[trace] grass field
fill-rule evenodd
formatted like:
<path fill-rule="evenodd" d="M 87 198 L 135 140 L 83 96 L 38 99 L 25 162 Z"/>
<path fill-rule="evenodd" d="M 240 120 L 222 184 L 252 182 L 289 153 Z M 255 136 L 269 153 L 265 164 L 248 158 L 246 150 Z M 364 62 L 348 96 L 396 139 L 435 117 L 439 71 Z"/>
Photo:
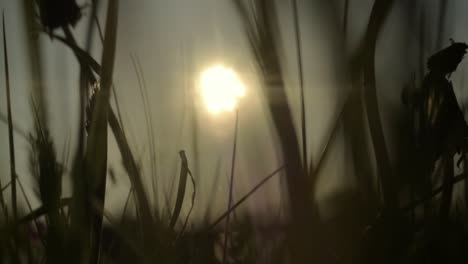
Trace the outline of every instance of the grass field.
<path fill-rule="evenodd" d="M 158 131 L 150 89 L 145 77 L 147 72 L 140 61 L 142 54 L 131 56 L 131 68 L 137 76 L 137 83 L 128 89 L 139 96 L 143 113 L 134 119 L 143 120 L 144 152 L 139 150 L 124 117 L 126 109 L 118 102 L 116 69 L 117 48 L 122 15 L 121 0 L 91 1 L 84 10 L 73 0 L 23 0 L 24 24 L 28 32 L 34 32 L 64 46 L 78 66 L 78 90 L 74 99 L 79 107 L 75 138 L 68 139 L 63 152 L 59 151 L 57 138 L 53 136 L 45 76 L 48 71 L 40 41 L 31 33 L 26 41 L 28 66 L 34 80 L 30 91 L 32 131 L 25 131 L 18 126 L 12 98 L 11 66 L 15 59 L 11 54 L 10 27 L 4 22 L 9 10 L 4 10 L 2 29 L 3 73 L 5 82 L 0 85 L 6 96 L 0 102 L 7 110 L 0 117 L 7 131 L 9 175 L 0 178 L 0 263 L 302 263 L 464 263 L 468 260 L 467 191 L 466 163 L 464 144 L 460 155 L 448 156 L 449 163 L 462 160 L 454 169 L 445 171 L 442 158 L 431 175 L 422 175 L 417 169 L 419 153 L 415 143 L 413 112 L 398 99 L 398 116 L 390 126 L 379 100 L 379 74 L 396 72 L 391 66 L 379 67 L 379 56 L 402 56 L 391 49 L 382 51 L 379 40 L 389 17 L 397 15 L 412 28 L 421 23 L 420 33 L 402 29 L 398 37 L 412 39 L 417 60 L 405 62 L 412 69 L 414 78 L 406 82 L 405 91 L 415 92 L 420 87 L 426 71 L 427 48 L 424 24 L 424 7 L 420 0 L 410 4 L 389 0 L 374 0 L 361 36 L 354 48 L 349 45 L 352 0 L 313 2 L 310 6 L 323 11 L 323 36 L 336 43 L 337 55 L 326 64 L 340 72 L 335 82 L 351 88 L 343 90 L 335 114 L 325 113 L 332 118 L 329 127 L 318 129 L 326 132 L 315 151 L 311 151 L 317 131 L 310 131 L 311 116 L 307 94 L 305 65 L 317 63 L 307 58 L 303 39 L 308 29 L 302 27 L 309 11 L 303 1 L 291 0 L 290 29 L 284 35 L 284 4 L 265 0 L 229 0 L 246 40 L 245 46 L 254 63 L 264 109 L 270 119 L 270 129 L 281 165 L 254 183 L 243 195 L 233 195 L 239 160 L 245 158 L 238 153 L 238 113 L 242 121 L 243 111 L 235 112 L 235 124 L 229 124 L 235 132 L 229 140 L 229 189 L 218 193 L 220 161 L 210 160 L 217 169 L 209 192 L 201 183 L 200 165 L 207 160 L 197 139 L 204 123 L 196 114 L 182 118 L 191 119 L 191 128 L 173 132 L 190 134 L 195 156 L 173 146 L 178 155 L 172 162 L 176 177 L 161 175 L 161 164 Z M 354 178 L 353 187 L 337 193 L 324 205 L 318 201 L 319 181 L 339 137 L 345 143 L 351 165 L 345 173 Z M 278 194 L 286 212 L 277 217 L 248 214 L 239 210 L 273 178 L 281 182 L 284 192 Z M 117 215 L 106 208 L 109 197 L 108 189 L 116 180 L 116 174 L 123 175 L 130 185 L 128 193 L 119 193 L 121 215 Z M 440 1 L 436 30 L 431 31 L 437 40 L 437 50 L 443 47 L 444 26 L 447 20 L 447 1 Z M 28 143 L 28 175 L 18 175 L 18 141 Z M 221 200 L 226 206 L 219 215 L 209 204 L 200 209 L 197 204 L 201 195 L 214 204 Z M 24 185 L 23 176 L 31 179 L 40 206 L 34 206 Z M 287 90 L 288 81 L 297 76 L 298 98 L 292 100 Z M 116 155 L 120 157 L 122 171 L 109 167 L 109 160 Z M 285 63 L 285 53 L 293 57 L 296 64 L 292 73 Z M 86 34 L 77 34 L 73 25 L 87 22 Z M 90 51 L 92 43 L 101 45 L 99 56 Z M 162 177 L 171 178 L 171 187 L 166 188 Z M 325 218 L 326 206 L 334 213 Z M 105 13 L 105 20 L 99 21 L 99 13 Z M 112 139 L 117 149 L 109 146 Z"/>

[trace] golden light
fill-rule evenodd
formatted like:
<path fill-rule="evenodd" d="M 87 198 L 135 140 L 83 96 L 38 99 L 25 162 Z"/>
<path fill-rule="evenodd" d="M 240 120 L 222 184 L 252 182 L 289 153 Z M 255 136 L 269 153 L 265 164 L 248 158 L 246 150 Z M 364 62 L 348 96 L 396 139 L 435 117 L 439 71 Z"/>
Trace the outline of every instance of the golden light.
<path fill-rule="evenodd" d="M 240 98 L 245 95 L 245 87 L 233 70 L 221 65 L 217 65 L 210 67 L 202 72 L 200 78 L 200 83 L 201 95 L 209 111 L 215 114 L 225 111 L 233 111 L 236 107 Z"/>

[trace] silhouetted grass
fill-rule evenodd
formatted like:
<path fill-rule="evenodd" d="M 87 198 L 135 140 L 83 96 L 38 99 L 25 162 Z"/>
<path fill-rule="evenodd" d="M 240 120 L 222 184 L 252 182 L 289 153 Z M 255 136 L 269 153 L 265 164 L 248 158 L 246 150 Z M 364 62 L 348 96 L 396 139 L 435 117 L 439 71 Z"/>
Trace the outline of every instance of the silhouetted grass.
<path fill-rule="evenodd" d="M 149 99 L 146 82 L 144 76 L 142 67 L 138 57 L 133 56 L 132 61 L 133 65 L 137 74 L 140 94 L 143 102 L 145 117 L 145 121 L 147 129 L 147 135 L 149 143 L 150 149 L 150 159 L 151 177 L 153 201 L 153 206 L 158 206 L 157 199 L 159 194 L 157 180 L 158 182 L 157 168 L 156 164 L 157 162 L 156 151 L 156 147 L 154 138 L 157 136 L 154 132 L 154 129 L 151 112 L 149 105 Z"/>
<path fill-rule="evenodd" d="M 4 61 L 7 97 L 7 116 L 2 119 L 7 124 L 11 170 L 9 183 L 0 183 L 0 260 L 9 263 L 215 263 L 338 263 L 446 263 L 466 260 L 468 229 L 466 212 L 460 209 L 452 213 L 453 186 L 467 178 L 466 171 L 456 177 L 450 172 L 435 172 L 445 177 L 441 185 L 430 184 L 430 191 L 423 196 L 411 188 L 410 198 L 403 195 L 406 188 L 396 175 L 411 176 L 415 171 L 410 162 L 402 166 L 391 166 L 377 96 L 376 67 L 375 62 L 378 37 L 395 1 L 375 0 L 364 36 L 346 63 L 352 89 L 337 112 L 319 150 L 320 156 L 312 160 L 307 154 L 307 138 L 306 123 L 304 80 L 302 46 L 297 2 L 292 0 L 301 104 L 300 133 L 294 128 L 292 111 L 286 96 L 285 79 L 280 58 L 281 49 L 276 6 L 267 0 L 254 0 L 248 4 L 240 0 L 233 1 L 243 23 L 253 56 L 257 64 L 263 92 L 279 143 L 284 165 L 268 175 L 237 201 L 232 198 L 237 136 L 237 119 L 229 188 L 228 208 L 214 220 L 209 219 L 210 207 L 201 222 L 189 224 L 197 195 L 199 168 L 193 175 L 184 151 L 179 152 L 180 171 L 174 205 L 167 190 L 159 194 L 157 167 L 158 159 L 155 132 L 149 98 L 141 64 L 132 56 L 143 105 L 148 141 L 150 148 L 149 160 L 153 203 L 144 184 L 144 178 L 126 135 L 113 82 L 114 64 L 117 38 L 118 0 L 108 2 L 105 29 L 103 34 L 96 16 L 100 1 L 92 1 L 85 48 L 78 46 L 69 22 L 60 26 L 64 35 L 45 29 L 50 38 L 58 40 L 72 51 L 80 66 L 80 104 L 79 131 L 70 174 L 73 186 L 72 197 L 63 197 L 61 188 L 68 154 L 63 155 L 62 165 L 58 162 L 54 140 L 50 134 L 40 66 L 41 58 L 39 41 L 30 39 L 28 47 L 35 83 L 32 90 L 33 97 L 34 131 L 29 135 L 14 125 L 11 98 L 6 30 L 3 22 Z M 337 137 L 342 121 L 346 140 L 352 147 L 354 173 L 358 180 L 357 192 L 337 194 L 337 219 L 321 219 L 315 198 L 317 178 L 323 170 L 324 161 L 329 159 L 331 146 Z M 287 183 L 290 217 L 285 227 L 281 222 L 269 232 L 286 233 L 275 245 L 250 218 L 235 219 L 230 217 L 235 210 L 280 171 L 284 171 Z M 117 143 L 130 184 L 121 219 L 117 219 L 104 208 L 106 194 L 108 125 Z M 36 180 L 41 207 L 33 209 L 16 171 L 14 131 L 26 138 L 31 145 L 30 162 L 32 175 Z M 445 202 L 435 214 L 444 221 L 443 225 L 417 213 L 417 208 L 437 200 L 440 195 Z M 192 125 L 194 156 L 190 164 L 194 169 L 199 167 L 198 120 L 194 110 Z M 95 29 L 101 36 L 103 51 L 100 63 L 89 53 Z M 345 0 L 342 29 L 335 30 L 346 48 L 350 1 Z M 26 25 L 32 30 L 35 6 L 32 1 L 25 0 Z M 30 211 L 20 217 L 17 208 L 17 183 Z M 437 40 L 441 44 L 447 3 L 442 1 Z M 419 61 L 424 64 L 424 34 L 420 29 Z M 33 221 L 41 244 L 36 246 L 29 229 Z M 135 219 L 128 217 L 127 209 L 132 201 L 136 211 Z M 402 146 L 399 151 L 417 154 L 411 144 Z M 182 205 L 190 200 L 191 206 L 183 221 Z M 214 179 L 215 189 L 220 178 L 219 160 Z M 189 179 L 194 187 L 189 200 L 186 190 Z M 398 129 L 411 130 L 412 118 Z M 11 190 L 11 204 L 7 204 L 4 193 Z M 110 103 L 112 91 L 116 104 L 117 115 Z M 375 175 L 370 167 L 375 158 L 377 169 Z M 159 203 L 160 196 L 166 196 L 166 203 Z M 417 178 L 408 180 L 413 185 L 418 184 Z M 424 67 L 420 67 L 420 78 L 424 75 Z M 216 199 L 213 188 L 210 200 Z M 219 225 L 225 219 L 225 226 Z"/>

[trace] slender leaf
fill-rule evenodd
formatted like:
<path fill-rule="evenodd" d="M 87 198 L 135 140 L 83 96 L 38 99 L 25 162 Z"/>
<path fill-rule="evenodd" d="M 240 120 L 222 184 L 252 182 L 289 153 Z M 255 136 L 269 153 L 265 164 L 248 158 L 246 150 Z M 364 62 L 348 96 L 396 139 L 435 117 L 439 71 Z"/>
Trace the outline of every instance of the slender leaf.
<path fill-rule="evenodd" d="M 106 185 L 107 159 L 107 128 L 110 96 L 115 62 L 115 57 L 117 37 L 118 9 L 118 0 L 109 1 L 108 7 L 102 59 L 102 68 L 100 84 L 100 89 L 97 95 L 96 104 L 92 112 L 91 125 L 88 136 L 85 158 L 85 164 L 86 174 L 91 184 L 92 192 L 96 194 L 96 199 L 104 206 L 105 191 Z M 102 215 L 96 215 L 94 222 L 94 226 L 95 244 L 91 247 L 93 251 L 91 262 L 97 263 L 99 256 L 99 247 L 101 238 L 100 236 L 102 224 Z"/>
<path fill-rule="evenodd" d="M 298 72 L 300 95 L 301 119 L 302 156 L 304 165 L 308 161 L 307 148 L 306 118 L 305 105 L 304 81 L 303 72 L 302 50 L 301 41 L 301 35 L 299 21 L 298 7 L 297 0 L 292 0 L 293 10 L 294 28 L 296 40 L 295 39 L 296 45 L 296 53 L 298 68 Z M 307 166 L 304 166 L 305 171 L 305 175 L 309 175 Z"/>
<path fill-rule="evenodd" d="M 11 192 L 11 196 L 13 215 L 13 222 L 16 222 L 18 218 L 17 205 L 16 180 L 15 181 L 16 175 L 15 150 L 13 128 L 13 122 L 11 104 L 11 92 L 9 70 L 8 58 L 7 45 L 7 41 L 5 25 L 5 18 L 4 13 L 2 17 L 3 34 L 4 58 L 5 74 L 7 97 L 7 105 L 8 127 L 9 150 L 10 158 L 10 172 Z"/>
<path fill-rule="evenodd" d="M 185 153 L 183 150 L 179 152 L 179 155 L 181 159 L 181 172 L 180 170 L 178 189 L 177 193 L 176 200 L 169 225 L 170 228 L 173 229 L 179 217 L 185 195 L 187 176 L 189 172 L 187 159 L 186 158 Z"/>
<path fill-rule="evenodd" d="M 237 108 L 235 116 L 234 132 L 233 143 L 233 148 L 231 165 L 231 169 L 229 185 L 228 207 L 227 208 L 228 213 L 226 218 L 226 222 L 225 226 L 224 235 L 223 254 L 222 263 L 225 264 L 227 260 L 227 250 L 229 234 L 230 222 L 230 215 L 233 197 L 234 182 L 235 168 L 236 157 L 237 147 L 238 127 L 239 117 L 239 111 Z"/>

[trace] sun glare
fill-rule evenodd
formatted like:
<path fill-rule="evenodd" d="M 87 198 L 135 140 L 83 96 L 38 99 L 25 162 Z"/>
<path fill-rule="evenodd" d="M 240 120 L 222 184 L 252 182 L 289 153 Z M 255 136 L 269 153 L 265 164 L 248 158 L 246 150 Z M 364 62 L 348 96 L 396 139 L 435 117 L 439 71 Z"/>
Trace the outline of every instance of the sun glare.
<path fill-rule="evenodd" d="M 200 80 L 201 95 L 207 107 L 209 112 L 216 114 L 226 111 L 233 111 L 236 107 L 240 98 L 245 95 L 245 87 L 233 70 L 221 65 L 217 65 L 208 68 L 201 73 Z"/>

